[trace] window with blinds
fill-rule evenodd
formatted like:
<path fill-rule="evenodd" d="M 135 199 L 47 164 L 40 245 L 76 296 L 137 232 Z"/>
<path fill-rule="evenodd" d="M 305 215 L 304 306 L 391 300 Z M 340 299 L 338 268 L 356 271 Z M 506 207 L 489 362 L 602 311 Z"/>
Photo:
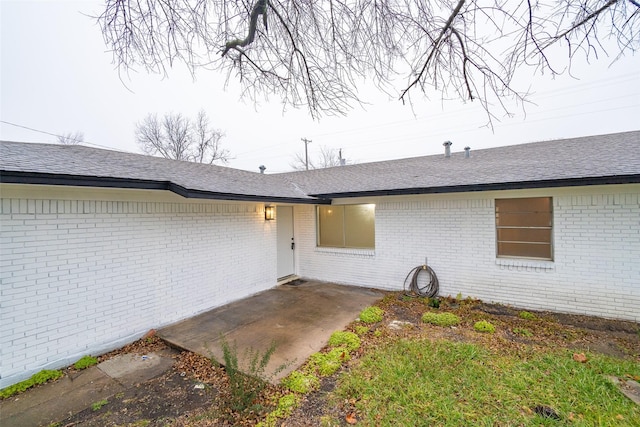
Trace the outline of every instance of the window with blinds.
<path fill-rule="evenodd" d="M 364 204 L 362 205 L 322 206 L 317 207 L 318 246 L 327 247 L 350 248 L 368 248 L 373 249 L 375 246 L 375 205 L 371 204 Z"/>
<path fill-rule="evenodd" d="M 537 197 L 535 198 L 495 199 L 496 234 L 497 238 L 497 257 L 515 257 L 553 260 L 552 229 L 553 218 L 552 205 L 552 197 Z"/>

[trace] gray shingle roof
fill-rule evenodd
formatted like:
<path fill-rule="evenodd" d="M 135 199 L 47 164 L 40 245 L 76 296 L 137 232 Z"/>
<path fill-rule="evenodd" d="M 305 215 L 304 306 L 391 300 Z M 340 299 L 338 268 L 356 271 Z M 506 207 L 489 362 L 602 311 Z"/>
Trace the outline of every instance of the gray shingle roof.
<path fill-rule="evenodd" d="M 325 198 L 389 194 L 411 194 L 511 188 L 519 188 L 625 182 L 640 182 L 640 131 L 541 142 L 472 151 L 470 158 L 465 158 L 464 152 L 456 152 L 446 159 L 443 154 L 397 160 L 360 164 L 316 170 L 267 175 L 218 166 L 201 164 L 78 146 L 0 142 L 0 181 L 5 182 L 22 182 L 138 188 L 166 189 L 188 197 L 272 201 L 313 202 L 316 197 Z"/>
<path fill-rule="evenodd" d="M 449 191 L 477 190 L 503 187 L 508 184 L 510 189 L 550 185 L 552 180 L 559 184 L 574 180 L 575 184 L 604 177 L 623 177 L 631 175 L 640 176 L 640 130 L 622 133 L 540 142 L 471 151 L 471 156 L 466 159 L 464 151 L 454 153 L 447 159 L 444 154 L 370 163 L 366 163 L 332 168 L 282 174 L 287 179 L 301 187 L 307 194 L 334 197 L 341 195 L 374 194 L 393 194 L 405 189 L 404 194 Z"/>
<path fill-rule="evenodd" d="M 280 177 L 218 166 L 179 161 L 149 156 L 92 148 L 75 145 L 60 145 L 2 142 L 0 146 L 0 168 L 2 181 L 7 182 L 9 172 L 44 174 L 50 176 L 83 177 L 79 181 L 97 178 L 94 182 L 110 182 L 109 186 L 124 186 L 138 188 L 162 188 L 162 186 L 144 186 L 144 182 L 151 184 L 172 184 L 193 193 L 192 197 L 206 197 L 207 193 L 213 193 L 221 199 L 223 195 L 230 196 L 239 196 L 225 198 L 288 199 L 311 199 L 294 185 Z M 125 185 L 126 180 L 141 181 L 134 185 Z"/>

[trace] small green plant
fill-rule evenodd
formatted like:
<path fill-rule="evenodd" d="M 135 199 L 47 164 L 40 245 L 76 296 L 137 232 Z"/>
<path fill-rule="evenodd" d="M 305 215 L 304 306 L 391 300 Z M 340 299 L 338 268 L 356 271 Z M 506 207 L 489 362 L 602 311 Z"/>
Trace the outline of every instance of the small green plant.
<path fill-rule="evenodd" d="M 102 400 L 95 402 L 91 405 L 91 407 L 93 411 L 97 411 L 109 403 L 107 399 L 102 399 Z"/>
<path fill-rule="evenodd" d="M 282 385 L 286 387 L 290 390 L 297 393 L 305 394 L 309 392 L 318 388 L 320 384 L 318 379 L 316 375 L 304 373 L 299 371 L 294 371 L 288 376 L 282 380 Z"/>
<path fill-rule="evenodd" d="M 298 397 L 293 394 L 288 394 L 283 396 L 278 400 L 278 404 L 276 408 L 271 412 L 267 416 L 264 422 L 257 423 L 257 427 L 271 427 L 275 426 L 278 419 L 287 418 L 293 411 L 298 404 Z"/>
<path fill-rule="evenodd" d="M 224 340 L 222 340 L 222 347 L 226 373 L 229 378 L 230 393 L 228 405 L 231 409 L 238 412 L 244 412 L 251 408 L 256 399 L 266 387 L 267 383 L 264 372 L 267 365 L 276 348 L 275 342 L 262 354 L 258 351 L 249 348 L 245 353 L 246 359 L 250 362 L 245 373 L 241 372 L 239 368 L 237 348 L 235 344 L 231 346 Z"/>
<path fill-rule="evenodd" d="M 398 299 L 397 294 L 395 294 L 389 293 L 383 297 L 382 302 L 383 304 L 393 303 Z"/>
<path fill-rule="evenodd" d="M 430 307 L 437 309 L 440 307 L 440 300 L 437 298 L 429 298 L 427 302 L 427 305 Z"/>
<path fill-rule="evenodd" d="M 484 320 L 483 320 L 476 322 L 474 325 L 474 330 L 478 332 L 485 333 L 491 333 L 491 334 L 495 332 L 495 326 L 489 322 Z"/>
<path fill-rule="evenodd" d="M 536 319 L 536 315 L 530 312 L 526 311 L 520 311 L 518 315 L 520 318 L 528 320 L 532 320 Z"/>
<path fill-rule="evenodd" d="M 533 336 L 533 333 L 529 330 L 530 329 L 517 327 L 513 329 L 513 333 L 524 337 L 529 337 Z"/>
<path fill-rule="evenodd" d="M 335 347 L 342 346 L 347 348 L 349 352 L 353 351 L 359 348 L 361 344 L 361 340 L 356 333 L 345 331 L 335 331 L 331 336 L 328 342 L 329 346 Z"/>
<path fill-rule="evenodd" d="M 342 363 L 348 361 L 350 358 L 348 350 L 344 347 L 336 347 L 325 353 L 315 353 L 310 356 L 310 367 L 316 370 L 320 376 L 329 376 L 335 373 L 341 367 Z"/>
<path fill-rule="evenodd" d="M 463 298 L 463 297 L 462 293 L 459 293 L 457 294 L 455 299 L 459 302 L 461 302 Z"/>
<path fill-rule="evenodd" d="M 94 365 L 98 364 L 98 359 L 89 355 L 85 355 L 87 356 L 84 356 L 80 359 L 73 365 L 75 369 L 82 370 Z"/>
<path fill-rule="evenodd" d="M 369 332 L 369 326 L 359 325 L 355 327 L 356 334 L 360 336 L 364 335 Z"/>
<path fill-rule="evenodd" d="M 444 313 L 437 313 L 427 312 L 423 314 L 422 319 L 423 322 L 433 324 L 439 326 L 452 326 L 460 324 L 460 318 L 454 314 L 446 312 Z"/>
<path fill-rule="evenodd" d="M 360 313 L 359 318 L 362 322 L 369 323 L 376 323 L 381 321 L 383 317 L 384 311 L 380 308 L 376 306 L 371 306 L 366 308 Z"/>
<path fill-rule="evenodd" d="M 48 382 L 48 381 L 57 379 L 63 375 L 61 371 L 57 370 L 43 370 L 33 375 L 33 376 L 28 379 L 8 387 L 4 389 L 0 390 L 0 398 L 4 399 L 25 391 L 26 390 L 34 386 Z"/>

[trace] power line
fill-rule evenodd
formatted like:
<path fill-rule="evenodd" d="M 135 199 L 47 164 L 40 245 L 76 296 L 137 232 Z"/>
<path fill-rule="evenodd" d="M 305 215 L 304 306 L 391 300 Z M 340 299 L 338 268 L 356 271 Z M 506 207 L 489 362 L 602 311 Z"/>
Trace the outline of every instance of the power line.
<path fill-rule="evenodd" d="M 48 135 L 60 138 L 64 138 L 64 136 L 50 132 L 37 129 L 22 125 L 10 122 L 4 120 L 0 120 L 0 123 L 3 123 L 12 126 L 24 129 L 31 131 Z M 101 148 L 118 151 L 129 152 L 124 150 L 117 150 L 112 147 L 105 146 L 98 144 L 93 143 L 86 141 L 81 141 L 81 143 Z"/>
<path fill-rule="evenodd" d="M 467 112 L 469 108 L 459 108 L 451 111 L 442 112 L 408 120 L 400 120 L 373 125 L 369 125 L 334 131 L 325 132 L 312 135 L 313 137 L 323 139 L 330 136 L 345 135 L 378 129 L 381 130 L 387 130 L 395 127 L 409 124 L 422 125 L 426 121 L 440 120 L 449 117 L 454 117 Z M 582 93 L 590 89 L 622 84 L 627 82 L 636 80 L 636 73 L 631 72 L 610 78 L 608 77 L 591 81 L 586 81 L 563 88 L 538 92 L 532 94 L 536 101 L 560 95 L 566 96 L 576 93 Z M 257 155 L 258 151 L 272 150 L 274 148 L 290 144 L 289 142 L 285 142 L 265 146 L 234 154 L 236 159 L 241 158 L 245 160 L 258 157 L 262 159 L 279 158 L 280 154 L 271 156 Z M 542 111 L 529 114 L 524 113 L 526 117 L 532 116 L 534 117 L 549 111 L 557 111 L 558 109 Z M 586 104 L 606 102 L 612 100 L 611 98 L 601 100 L 593 101 Z M 360 147 L 364 145 L 356 143 L 351 147 Z M 560 107 L 559 110 L 575 107 L 573 105 L 568 107 Z M 383 138 L 383 143 L 389 141 L 389 138 Z M 372 141 L 368 139 L 365 144 L 369 145 Z M 633 93 L 624 97 L 635 96 Z M 584 103 L 576 106 L 586 105 Z"/>
<path fill-rule="evenodd" d="M 352 150 L 388 144 L 398 143 L 399 140 L 406 144 L 414 141 L 423 141 L 426 139 L 450 135 L 453 131 L 459 135 L 477 131 L 481 127 L 479 123 L 463 127 L 447 128 L 438 131 L 425 133 L 421 133 L 415 136 L 401 136 L 397 135 L 390 137 L 385 137 L 375 140 L 369 140 L 354 144 L 349 146 Z M 541 117 L 533 120 L 528 119 L 526 123 L 499 123 L 494 128 L 499 129 L 509 128 L 515 126 L 529 125 L 535 123 L 545 122 L 562 119 L 606 112 L 623 110 L 635 107 L 635 105 L 624 105 L 608 108 L 598 109 L 576 113 L 561 114 L 550 117 Z M 384 154 L 380 156 L 366 156 L 358 160 L 364 163 L 390 159 L 388 154 Z M 421 155 L 425 153 L 417 154 L 407 154 L 402 157 L 411 157 Z M 280 155 L 266 156 L 265 159 L 276 158 L 282 157 Z M 630 97 L 628 96 L 611 98 L 608 100 L 615 100 Z M 562 107 L 553 110 L 558 111 L 566 110 L 567 108 Z M 547 112 L 540 112 L 531 116 L 538 116 Z M 595 101 L 583 105 L 595 104 L 600 103 Z M 274 174 L 279 171 L 273 171 Z"/>
<path fill-rule="evenodd" d="M 630 98 L 636 99 L 634 94 L 627 94 L 627 95 L 588 102 L 539 111 L 533 113 L 528 115 L 526 122 L 510 123 L 498 122 L 493 126 L 500 128 L 507 126 L 523 125 L 529 123 L 538 122 L 546 120 L 552 120 L 559 116 L 546 117 L 549 113 L 556 112 L 560 112 L 574 109 L 579 107 Z M 414 134 L 419 133 L 419 129 L 408 132 L 407 136 L 397 135 L 390 137 L 384 137 L 376 139 L 367 139 L 359 141 L 352 141 L 349 145 L 350 148 L 359 148 L 383 144 L 395 141 L 399 139 L 406 141 L 425 138 L 423 134 L 419 136 L 411 136 Z M 451 131 L 460 132 L 460 127 L 454 128 L 447 128 L 437 134 L 445 134 Z M 479 122 L 468 129 L 473 130 L 483 126 L 486 122 Z M 579 116 L 586 113 L 580 112 L 581 113 L 566 114 L 561 117 L 568 117 Z M 613 108 L 615 110 L 634 107 L 632 105 Z M 610 111 L 613 109 L 601 109 L 594 112 Z M 530 119 L 530 118 L 542 117 L 538 119 L 532 120 Z"/>
<path fill-rule="evenodd" d="M 543 99 L 556 96 L 560 94 L 567 95 L 578 92 L 584 92 L 587 88 L 590 89 L 608 86 L 610 85 L 623 83 L 627 81 L 636 81 L 637 73 L 628 73 L 611 78 L 604 78 L 588 82 L 580 83 L 569 87 L 546 91 L 536 92 L 532 95 L 536 100 Z M 427 117 L 418 118 L 411 120 L 402 120 L 391 122 L 383 123 L 373 126 L 367 126 L 317 134 L 313 135 L 315 137 L 331 136 L 356 132 L 363 130 L 367 130 L 391 127 L 391 126 L 419 122 L 427 118 L 432 119 L 455 115 L 463 113 L 468 110 L 464 108 L 460 108 L 455 110 L 430 115 Z"/>
<path fill-rule="evenodd" d="M 547 109 L 528 114 L 526 122 L 498 122 L 494 125 L 496 129 L 508 127 L 518 126 L 558 119 L 559 118 L 576 117 L 584 115 L 610 111 L 622 110 L 635 107 L 632 105 L 625 105 L 609 108 L 558 115 L 549 116 L 549 113 L 568 111 L 572 111 L 577 107 L 593 105 L 598 105 L 608 102 L 617 101 L 630 98 L 636 100 L 636 95 L 632 93 L 626 95 L 591 101 L 579 104 L 574 104 L 551 109 Z M 397 143 L 400 139 L 404 143 L 419 140 L 423 140 L 427 135 L 431 137 L 444 135 L 448 135 L 452 132 L 461 133 L 466 133 L 476 131 L 487 123 L 483 121 L 479 121 L 462 128 L 458 126 L 454 128 L 448 127 L 436 132 L 430 132 L 426 134 L 422 130 L 416 129 L 410 131 L 404 134 L 396 134 L 392 136 L 383 136 L 371 139 L 367 136 L 361 136 L 358 138 L 352 138 L 348 144 L 349 148 L 354 149 L 358 149 L 392 143 Z M 264 159 L 277 158 L 282 156 L 279 153 L 272 156 L 260 156 Z"/>
<path fill-rule="evenodd" d="M 547 122 L 551 120 L 557 120 L 571 117 L 582 116 L 592 114 L 598 114 L 604 112 L 623 110 L 634 106 L 625 105 L 617 107 L 583 112 L 575 114 L 558 115 L 551 118 L 542 118 L 535 120 L 528 121 L 527 124 L 530 124 L 540 122 Z M 407 138 L 403 139 L 404 142 L 416 140 L 422 140 L 425 138 L 432 138 L 437 136 L 450 135 L 450 130 L 444 130 L 412 138 Z M 465 128 L 452 129 L 459 135 L 477 131 L 478 127 L 469 127 Z M 385 154 L 367 158 L 363 163 L 384 160 L 392 160 Z M 385 144 L 396 141 L 391 139 L 387 139 L 372 144 L 360 145 L 359 148 Z M 496 129 L 523 125 L 520 123 L 507 123 L 496 126 Z M 407 154 L 402 157 L 411 157 L 420 156 L 426 154 Z"/>

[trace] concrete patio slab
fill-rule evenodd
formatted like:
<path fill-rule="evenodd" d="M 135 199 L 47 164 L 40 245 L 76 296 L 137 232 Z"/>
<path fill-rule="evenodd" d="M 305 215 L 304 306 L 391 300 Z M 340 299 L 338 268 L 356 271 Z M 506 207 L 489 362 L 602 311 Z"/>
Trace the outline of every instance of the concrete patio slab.
<path fill-rule="evenodd" d="M 297 285 L 283 285 L 242 300 L 215 309 L 159 330 L 158 336 L 173 345 L 214 359 L 220 363 L 224 363 L 222 345 L 224 341 L 237 348 L 240 367 L 246 366 L 245 352 L 250 349 L 263 353 L 275 342 L 276 348 L 264 373 L 274 384 L 297 368 L 312 354 L 326 345 L 330 336 L 334 331 L 343 329 L 356 318 L 361 310 L 381 299 L 385 293 L 376 290 L 311 281 Z M 277 371 L 282 364 L 287 364 L 283 370 Z"/>

